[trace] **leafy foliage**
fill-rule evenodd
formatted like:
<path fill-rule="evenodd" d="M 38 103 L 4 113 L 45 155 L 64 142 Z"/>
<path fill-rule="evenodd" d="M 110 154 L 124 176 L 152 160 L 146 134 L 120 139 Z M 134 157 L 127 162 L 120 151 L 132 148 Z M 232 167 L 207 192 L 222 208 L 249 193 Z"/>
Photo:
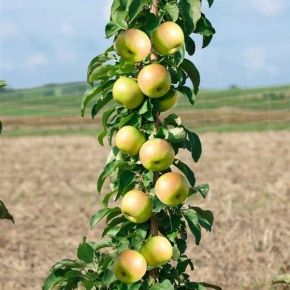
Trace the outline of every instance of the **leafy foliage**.
<path fill-rule="evenodd" d="M 106 222 L 101 236 L 104 238 L 96 243 L 87 241 L 85 237 L 77 249 L 77 260 L 63 260 L 54 266 L 45 282 L 43 289 L 77 289 L 152 290 L 194 289 L 203 290 L 208 288 L 219 289 L 220 287 L 202 282 L 191 282 L 187 269 L 194 270 L 194 265 L 186 255 L 188 230 L 193 234 L 197 245 L 201 242 L 202 229 L 211 232 L 214 219 L 211 211 L 185 204 L 174 207 L 168 207 L 159 200 L 153 191 L 156 180 L 162 173 L 154 173 L 145 169 L 140 162 L 138 156 L 130 156 L 113 147 L 108 157 L 107 162 L 99 176 L 97 183 L 97 190 L 100 195 L 109 184 L 110 190 L 101 197 L 104 207 L 95 212 L 91 218 L 90 225 L 94 230 L 102 220 Z M 147 98 L 134 110 L 127 109 L 119 104 L 113 103 L 112 89 L 115 82 L 120 76 L 136 79 L 140 70 L 146 65 L 152 62 L 158 62 L 167 68 L 172 78 L 172 90 L 176 90 L 193 105 L 199 90 L 200 76 L 198 69 L 190 59 L 186 58 L 186 53 L 193 56 L 195 49 L 194 33 L 203 36 L 203 48 L 209 44 L 215 31 L 210 22 L 201 11 L 201 0 L 159 0 L 156 13 L 152 13 L 153 0 L 113 0 L 110 19 L 105 28 L 106 37 L 115 39 L 121 31 L 131 28 L 142 29 L 150 38 L 157 26 L 166 21 L 176 22 L 183 30 L 185 37 L 185 46 L 173 55 L 159 55 L 153 60 L 148 56 L 143 62 L 135 63 L 129 62 L 119 57 L 112 45 L 103 53 L 95 57 L 89 64 L 87 75 L 87 81 L 90 86 L 82 98 L 81 113 L 83 117 L 90 102 L 94 102 L 91 111 L 93 118 L 102 111 L 102 128 L 98 136 L 99 143 L 103 146 L 106 138 L 111 146 L 114 134 L 125 125 L 135 126 L 147 139 L 160 138 L 167 140 L 172 146 L 176 154 L 182 149 L 188 150 L 194 162 L 198 162 L 202 153 L 201 142 L 197 134 L 182 124 L 181 118 L 175 114 L 160 117 L 160 105 L 158 100 Z M 173 261 L 158 267 L 158 276 L 153 278 L 149 270 L 140 282 L 129 285 L 119 282 L 113 273 L 113 266 L 116 256 L 125 249 L 140 250 L 143 244 L 152 234 L 150 221 L 140 224 L 130 222 L 123 215 L 120 208 L 114 204 L 133 188 L 137 188 L 149 194 L 153 204 L 154 221 L 158 224 L 158 232 L 167 237 L 173 247 Z M 187 179 L 190 186 L 190 196 L 199 193 L 205 198 L 209 189 L 207 184 L 197 185 L 195 175 L 190 166 L 176 158 L 173 164 Z M 209 7 L 213 4 L 213 0 L 208 0 Z M 190 79 L 192 87 L 186 82 Z M 169 167 L 165 172 L 172 171 Z"/>

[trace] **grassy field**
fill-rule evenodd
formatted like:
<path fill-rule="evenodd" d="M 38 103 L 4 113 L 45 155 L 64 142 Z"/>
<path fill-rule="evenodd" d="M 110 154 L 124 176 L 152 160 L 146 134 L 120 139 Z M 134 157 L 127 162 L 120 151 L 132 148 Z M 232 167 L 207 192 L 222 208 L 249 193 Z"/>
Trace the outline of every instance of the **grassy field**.
<path fill-rule="evenodd" d="M 208 131 L 246 131 L 279 130 L 290 129 L 290 85 L 249 89 L 233 88 L 225 90 L 201 90 L 194 107 L 189 104 L 186 98 L 180 98 L 175 110 L 182 115 L 184 122 L 201 132 Z M 87 113 L 87 119 L 83 120 L 77 119 L 80 115 L 80 104 L 82 96 L 86 88 L 86 84 L 80 83 L 56 84 L 50 84 L 40 87 L 28 89 L 0 89 L 0 115 L 5 127 L 3 134 L 7 136 L 76 134 L 87 135 L 96 134 L 96 122 L 89 120 L 89 109 Z"/>

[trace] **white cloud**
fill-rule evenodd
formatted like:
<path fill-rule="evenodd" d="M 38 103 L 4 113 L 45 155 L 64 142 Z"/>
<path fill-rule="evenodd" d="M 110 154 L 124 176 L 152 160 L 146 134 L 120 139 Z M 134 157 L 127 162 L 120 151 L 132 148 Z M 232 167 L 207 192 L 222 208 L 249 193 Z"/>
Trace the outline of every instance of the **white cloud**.
<path fill-rule="evenodd" d="M 254 71 L 260 71 L 265 69 L 267 64 L 266 61 L 266 51 L 262 47 L 256 46 L 258 47 L 252 47 L 246 50 L 244 54 L 244 59 L 246 68 L 251 70 Z"/>
<path fill-rule="evenodd" d="M 266 16 L 275 16 L 280 14 L 283 12 L 287 5 L 285 0 L 253 0 L 252 3 L 255 9 L 260 13 Z"/>
<path fill-rule="evenodd" d="M 254 73 L 261 72 L 265 73 L 269 76 L 276 76 L 278 73 L 277 66 L 273 65 L 273 61 L 267 53 L 265 49 L 261 47 L 258 46 L 250 48 L 244 52 L 244 61 L 245 67 L 248 73 Z"/>
<path fill-rule="evenodd" d="M 4 60 L 1 64 L 1 71 L 6 72 L 11 72 L 15 70 L 15 65 L 10 62 L 6 62 Z"/>
<path fill-rule="evenodd" d="M 57 51 L 57 59 L 61 62 L 65 64 L 67 64 L 75 62 L 77 58 L 77 55 L 75 51 L 67 49 L 59 49 L 61 50 Z"/>
<path fill-rule="evenodd" d="M 18 38 L 21 34 L 20 28 L 15 24 L 11 22 L 3 22 L 5 23 L 1 23 L 1 28 L 0 33 L 1 39 L 6 40 L 14 39 Z"/>
<path fill-rule="evenodd" d="M 63 22 L 61 25 L 61 33 L 66 36 L 74 36 L 75 34 L 75 29 L 71 24 L 67 22 Z"/>
<path fill-rule="evenodd" d="M 25 58 L 24 62 L 24 66 L 30 69 L 33 69 L 44 66 L 48 64 L 48 57 L 44 54 L 40 52 L 39 52 L 32 54 Z"/>

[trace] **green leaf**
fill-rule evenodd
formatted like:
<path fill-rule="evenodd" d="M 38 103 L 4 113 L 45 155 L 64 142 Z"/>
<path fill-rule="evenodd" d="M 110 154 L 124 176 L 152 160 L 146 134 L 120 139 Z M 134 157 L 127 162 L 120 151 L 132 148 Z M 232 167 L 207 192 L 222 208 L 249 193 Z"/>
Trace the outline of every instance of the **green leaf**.
<path fill-rule="evenodd" d="M 193 269 L 194 271 L 194 267 L 193 264 L 191 260 L 187 258 L 183 258 L 182 256 L 182 260 L 181 258 L 177 265 L 177 269 L 179 273 L 180 274 L 184 273 L 186 270 L 188 266 L 190 266 L 192 271 Z"/>
<path fill-rule="evenodd" d="M 161 283 L 157 283 L 153 285 L 150 289 L 151 290 L 174 290 L 174 288 L 172 284 L 169 280 L 165 279 L 167 280 L 162 281 Z"/>
<path fill-rule="evenodd" d="M 105 96 L 100 98 L 93 107 L 91 113 L 93 119 L 103 107 L 110 102 L 113 98 L 112 93 L 110 93 Z"/>
<path fill-rule="evenodd" d="M 193 106 L 195 102 L 195 95 L 194 95 L 192 90 L 189 87 L 185 86 L 180 86 L 182 87 L 179 87 L 176 89 L 186 97 L 187 97 L 189 101 Z"/>
<path fill-rule="evenodd" d="M 168 115 L 164 120 L 164 123 L 168 125 L 179 126 L 182 124 L 181 119 L 178 115 L 174 114 L 172 114 Z"/>
<path fill-rule="evenodd" d="M 100 132 L 98 136 L 98 140 L 100 145 L 104 146 L 103 140 L 104 138 L 107 134 L 107 122 L 109 118 L 115 110 L 115 108 L 114 108 L 112 109 L 111 109 L 103 113 L 102 118 L 102 122 L 103 128 L 101 132 Z"/>
<path fill-rule="evenodd" d="M 12 215 L 9 212 L 4 203 L 0 200 L 0 219 L 4 219 L 11 220 L 14 224 L 14 219 Z"/>
<path fill-rule="evenodd" d="M 204 210 L 198 207 L 193 207 L 192 209 L 196 211 L 198 218 L 199 224 L 205 229 L 210 232 L 211 231 L 214 220 L 214 217 L 212 212 L 208 210 Z"/>
<path fill-rule="evenodd" d="M 104 206 L 108 207 L 109 202 L 112 197 L 116 194 L 117 190 L 113 190 L 115 191 L 112 191 L 106 194 L 103 199 L 102 202 Z"/>
<path fill-rule="evenodd" d="M 168 138 L 167 138 L 170 143 L 183 142 L 181 141 L 185 140 L 187 134 L 183 127 L 176 127 L 168 130 Z"/>
<path fill-rule="evenodd" d="M 113 246 L 111 241 L 103 240 L 100 241 L 96 243 L 94 243 L 93 248 L 95 252 L 96 250 L 96 252 L 104 248 L 108 248 Z"/>
<path fill-rule="evenodd" d="M 135 187 L 135 178 L 136 174 L 130 170 L 122 170 L 119 175 L 118 178 L 118 191 L 120 195 L 123 195 Z"/>
<path fill-rule="evenodd" d="M 84 239 L 83 243 L 79 245 L 77 252 L 77 256 L 80 260 L 85 262 L 86 263 L 92 263 L 94 259 L 94 250 L 90 244 L 86 243 L 85 238 Z"/>
<path fill-rule="evenodd" d="M 61 269 L 83 268 L 85 265 L 85 263 L 81 261 L 78 260 L 64 259 L 58 262 L 53 266 L 51 270 L 54 271 Z"/>
<path fill-rule="evenodd" d="M 104 273 L 102 281 L 104 284 L 104 285 L 108 287 L 115 279 L 115 277 L 113 271 L 110 269 L 106 269 Z"/>
<path fill-rule="evenodd" d="M 137 17 L 144 8 L 150 1 L 148 0 L 133 0 L 129 8 L 129 15 L 130 23 Z"/>
<path fill-rule="evenodd" d="M 189 77 L 193 85 L 195 95 L 197 95 L 197 94 L 199 90 L 200 80 L 200 76 L 199 72 L 196 67 L 190 60 L 186 59 L 184 59 L 183 64 L 182 62 L 181 67 L 186 73 Z"/>
<path fill-rule="evenodd" d="M 195 178 L 194 174 L 191 169 L 190 169 L 188 165 L 187 165 L 181 161 L 177 159 L 174 161 L 174 165 L 186 176 L 188 180 L 190 185 L 193 187 L 195 184 Z"/>
<path fill-rule="evenodd" d="M 100 97 L 104 95 L 104 92 L 108 92 L 112 87 L 114 83 L 114 81 L 108 81 L 102 84 L 97 87 L 91 88 L 86 90 L 82 99 L 81 106 L 81 116 L 83 117 L 87 106 L 90 101 L 95 97 Z"/>
<path fill-rule="evenodd" d="M 186 51 L 187 51 L 189 55 L 193 55 L 195 53 L 195 49 L 196 49 L 194 40 L 189 36 L 187 34 L 185 37 L 185 43 Z"/>
<path fill-rule="evenodd" d="M 68 271 L 64 270 L 56 270 L 58 271 L 53 271 L 53 272 L 49 274 L 49 276 L 45 279 L 44 284 L 42 290 L 51 290 L 55 289 L 56 286 L 64 280 L 65 273 Z"/>
<path fill-rule="evenodd" d="M 167 2 L 165 6 L 165 14 L 170 21 L 176 22 L 179 16 L 179 8 L 177 4 L 175 3 L 173 3 Z"/>
<path fill-rule="evenodd" d="M 198 162 L 202 154 L 202 147 L 201 142 L 198 135 L 195 133 L 189 130 L 187 130 L 188 140 L 188 146 L 190 149 L 192 157 L 195 162 Z"/>
<path fill-rule="evenodd" d="M 127 19 L 126 21 L 128 14 L 128 12 L 126 11 L 119 11 L 119 10 L 115 13 L 115 17 L 113 19 L 114 23 L 116 23 L 120 28 L 121 26 L 121 28 L 126 30 L 128 28 Z"/>
<path fill-rule="evenodd" d="M 182 48 L 178 51 L 175 53 L 175 59 L 177 69 L 182 63 L 183 63 L 185 55 L 185 48 L 183 45 Z"/>
<path fill-rule="evenodd" d="M 209 5 L 210 8 L 213 4 L 215 2 L 213 1 L 215 0 L 207 0 Z"/>
<path fill-rule="evenodd" d="M 190 209 L 188 210 L 183 211 L 183 215 L 192 233 L 195 237 L 196 245 L 199 245 L 201 238 L 201 228 L 199 224 L 198 217 L 197 213 L 194 210 Z"/>
<path fill-rule="evenodd" d="M 98 192 L 100 193 L 104 183 L 105 179 L 110 175 L 119 167 L 127 164 L 125 161 L 121 160 L 114 160 L 111 162 L 107 163 L 104 169 L 98 179 L 97 186 Z"/>
<path fill-rule="evenodd" d="M 209 37 L 215 34 L 215 30 L 210 21 L 206 18 L 204 14 L 202 14 L 202 16 L 198 22 L 196 26 L 196 28 L 194 32 L 199 34 L 203 36 Z"/>
<path fill-rule="evenodd" d="M 201 17 L 201 1 L 199 0 L 181 0 L 179 4 L 182 16 L 182 19 L 184 23 L 184 26 L 188 35 L 192 33 L 195 30 L 197 23 Z"/>
<path fill-rule="evenodd" d="M 116 75 L 117 66 L 109 64 L 105 64 L 95 68 L 92 72 L 90 76 L 89 82 L 92 83 L 93 83 L 98 80 L 101 80 L 110 78 L 115 75 Z"/>
<path fill-rule="evenodd" d="M 153 105 L 149 99 L 147 99 L 143 104 L 139 110 L 138 113 L 139 115 L 143 115 L 146 120 L 150 121 L 154 121 Z"/>
<path fill-rule="evenodd" d="M 207 184 L 204 184 L 197 186 L 196 189 L 204 198 L 206 197 L 209 191 L 209 185 Z"/>
<path fill-rule="evenodd" d="M 110 22 L 106 25 L 105 30 L 106 38 L 109 38 L 115 34 L 120 30 L 123 28 L 115 23 L 111 22 Z"/>
<path fill-rule="evenodd" d="M 177 247 L 173 247 L 173 260 L 176 261 L 180 258 L 180 252 L 178 248 Z"/>
<path fill-rule="evenodd" d="M 203 48 L 207 47 L 210 43 L 213 37 L 212 35 L 210 36 L 203 36 L 203 43 L 202 48 Z"/>
<path fill-rule="evenodd" d="M 151 37 L 154 30 L 160 25 L 162 18 L 157 17 L 157 16 L 152 13 L 147 13 L 141 18 L 140 16 L 139 20 L 142 24 L 142 28 L 145 33 L 146 33 Z"/>
<path fill-rule="evenodd" d="M 99 210 L 91 217 L 90 224 L 91 228 L 92 228 L 99 222 L 107 215 L 111 212 L 111 209 L 109 208 L 104 208 Z"/>
<path fill-rule="evenodd" d="M 91 75 L 95 68 L 100 66 L 104 63 L 112 59 L 114 59 L 114 46 L 112 45 L 103 53 L 99 55 L 92 59 L 88 67 L 87 74 L 87 79 L 88 83 L 92 85 L 93 83 L 89 80 L 91 79 Z"/>

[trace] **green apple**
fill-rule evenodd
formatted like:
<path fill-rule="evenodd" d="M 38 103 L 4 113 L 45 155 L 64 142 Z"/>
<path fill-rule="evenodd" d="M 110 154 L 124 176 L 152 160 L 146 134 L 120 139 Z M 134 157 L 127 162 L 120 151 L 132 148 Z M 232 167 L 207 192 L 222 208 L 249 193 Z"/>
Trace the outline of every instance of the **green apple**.
<path fill-rule="evenodd" d="M 130 78 L 125 77 L 121 77 L 114 83 L 113 88 L 113 99 L 122 104 L 128 109 L 134 109 L 138 107 L 143 101 L 144 100 L 144 96 L 138 85 L 138 83 L 134 80 Z"/>
<path fill-rule="evenodd" d="M 160 177 L 158 179 L 155 185 L 155 193 L 159 200 L 165 204 L 169 206 L 174 206 L 182 204 L 186 199 L 188 197 L 189 191 L 189 185 L 187 179 L 181 174 L 177 172 L 168 172 L 170 173 L 166 173 Z"/>
<path fill-rule="evenodd" d="M 114 263 L 113 271 L 118 280 L 122 282 L 127 284 L 131 284 L 136 282 L 142 279 L 142 278 L 145 274 L 147 269 L 147 264 L 145 258 L 138 252 L 134 250 L 125 250 L 118 255 Z"/>
<path fill-rule="evenodd" d="M 163 97 L 157 100 L 159 104 L 159 108 L 161 112 L 164 112 L 170 110 L 176 104 L 178 99 L 178 95 L 177 91 L 171 90 Z"/>
<path fill-rule="evenodd" d="M 124 216 L 130 221 L 138 224 L 143 223 L 149 220 L 152 215 L 152 202 L 149 196 L 140 190 L 134 189 L 125 194 L 126 195 L 122 198 L 121 205 L 121 210 Z"/>
<path fill-rule="evenodd" d="M 166 169 L 171 166 L 173 162 L 175 157 L 175 153 L 170 143 L 165 140 L 159 138 L 155 138 L 145 142 L 142 146 L 139 152 L 139 157 L 142 164 L 145 168 L 151 171 L 157 172 L 158 171 L 162 171 Z"/>
<path fill-rule="evenodd" d="M 115 141 L 116 145 L 117 148 L 121 151 L 131 156 L 134 156 L 138 154 L 141 147 L 145 142 L 146 140 L 144 136 L 139 130 L 132 126 L 124 126 L 117 132 Z"/>
<path fill-rule="evenodd" d="M 183 47 L 184 43 L 184 35 L 183 31 L 179 25 L 173 22 L 168 21 L 161 24 L 153 33 L 152 39 L 154 48 L 157 53 L 163 55 L 170 55 L 175 53 Z"/>
<path fill-rule="evenodd" d="M 140 252 L 144 257 L 146 261 L 148 266 L 153 267 L 157 267 L 166 263 L 172 258 L 173 253 L 173 249 L 171 244 L 167 238 L 160 236 L 154 236 L 149 239 L 142 247 Z"/>
<path fill-rule="evenodd" d="M 142 92 L 146 95 L 151 98 L 158 98 L 163 96 L 170 90 L 171 84 L 171 76 L 168 70 L 164 66 L 160 64 L 155 63 L 146 66 L 139 72 L 138 79 L 138 84 Z"/>
<path fill-rule="evenodd" d="M 142 61 L 150 54 L 151 50 L 151 42 L 149 38 L 146 33 L 138 29 L 133 28 L 122 32 L 118 36 L 115 45 L 116 50 L 119 55 L 126 60 L 133 62 L 138 62 Z"/>

